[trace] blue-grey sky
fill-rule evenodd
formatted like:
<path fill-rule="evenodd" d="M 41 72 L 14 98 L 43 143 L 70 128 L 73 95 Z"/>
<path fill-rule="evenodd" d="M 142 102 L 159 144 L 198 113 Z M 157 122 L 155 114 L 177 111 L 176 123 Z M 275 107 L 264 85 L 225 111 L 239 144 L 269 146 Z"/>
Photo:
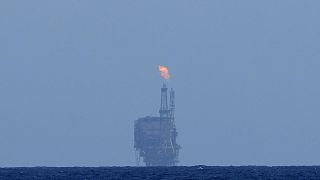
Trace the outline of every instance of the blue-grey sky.
<path fill-rule="evenodd" d="M 66 0 L 1 0 L 0 8 L 0 166 L 114 166 L 135 165 L 133 146 L 133 123 L 135 119 L 148 115 L 157 115 L 160 101 L 160 88 L 163 82 L 157 69 L 158 64 L 169 66 L 173 77 L 167 85 L 176 89 L 176 122 L 179 135 L 178 142 L 181 146 L 180 165 L 312 165 L 320 163 L 320 84 L 320 0 L 269 0 L 265 1 L 249 0 L 240 1 L 208 0 L 170 0 L 152 1 L 148 0 L 132 1 L 114 0 L 108 1 Z"/>

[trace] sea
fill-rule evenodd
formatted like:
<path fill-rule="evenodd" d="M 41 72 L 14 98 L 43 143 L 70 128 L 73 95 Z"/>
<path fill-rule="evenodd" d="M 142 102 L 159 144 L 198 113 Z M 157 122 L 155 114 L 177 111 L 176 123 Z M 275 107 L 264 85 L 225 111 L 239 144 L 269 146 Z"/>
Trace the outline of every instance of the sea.
<path fill-rule="evenodd" d="M 138 180 L 142 179 L 151 180 L 153 179 L 158 180 L 190 180 L 194 179 L 199 180 L 216 180 L 229 180 L 227 179 L 236 180 L 280 180 L 284 179 L 293 180 L 320 180 L 320 166 L 271 166 L 273 167 L 265 166 L 206 166 L 201 165 L 197 166 L 185 166 L 163 167 L 26 167 L 4 168 L 0 168 L 0 180 L 57 180 L 61 179 L 74 180 L 123 180 Z"/>

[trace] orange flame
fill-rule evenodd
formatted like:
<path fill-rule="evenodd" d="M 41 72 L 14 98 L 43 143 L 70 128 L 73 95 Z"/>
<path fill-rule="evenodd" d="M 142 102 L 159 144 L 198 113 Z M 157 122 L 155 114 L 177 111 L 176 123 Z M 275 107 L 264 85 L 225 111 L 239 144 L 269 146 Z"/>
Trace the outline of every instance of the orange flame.
<path fill-rule="evenodd" d="M 170 80 L 170 76 L 168 67 L 160 65 L 158 67 L 162 77 L 168 80 L 169 78 Z"/>

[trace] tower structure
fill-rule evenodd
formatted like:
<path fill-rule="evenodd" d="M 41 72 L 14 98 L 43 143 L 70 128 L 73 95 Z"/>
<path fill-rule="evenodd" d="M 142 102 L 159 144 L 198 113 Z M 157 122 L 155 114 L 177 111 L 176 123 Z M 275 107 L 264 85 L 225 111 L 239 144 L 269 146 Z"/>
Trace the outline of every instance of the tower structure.
<path fill-rule="evenodd" d="M 163 87 L 161 89 L 161 100 L 160 109 L 159 111 L 160 117 L 169 117 L 169 114 L 170 112 L 168 108 L 167 95 L 167 89 L 166 84 L 163 84 Z M 171 98 L 170 101 L 171 103 Z"/>
<path fill-rule="evenodd" d="M 170 109 L 169 113 L 170 111 L 170 116 L 172 120 L 174 120 L 174 116 L 175 106 L 175 93 L 173 89 L 171 87 L 170 94 Z"/>
<path fill-rule="evenodd" d="M 178 134 L 175 125 L 174 117 L 175 103 L 175 93 L 173 89 L 170 90 L 169 99 L 169 107 L 168 104 L 168 95 L 166 84 L 163 84 L 163 87 L 161 89 L 161 100 L 159 114 L 161 115 L 158 117 L 151 117 L 149 116 L 135 120 L 134 131 L 134 146 L 136 153 L 137 166 L 140 165 L 140 160 L 142 159 L 146 166 L 175 166 L 178 162 L 178 157 L 179 151 L 181 147 L 177 144 L 176 140 Z"/>

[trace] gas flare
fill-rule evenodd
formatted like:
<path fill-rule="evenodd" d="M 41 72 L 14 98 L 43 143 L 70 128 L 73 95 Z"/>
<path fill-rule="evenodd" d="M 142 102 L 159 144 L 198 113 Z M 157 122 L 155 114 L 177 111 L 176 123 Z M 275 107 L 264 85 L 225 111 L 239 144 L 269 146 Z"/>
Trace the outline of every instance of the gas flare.
<path fill-rule="evenodd" d="M 168 67 L 160 65 L 158 67 L 162 77 L 168 80 L 170 79 L 170 76 Z"/>

